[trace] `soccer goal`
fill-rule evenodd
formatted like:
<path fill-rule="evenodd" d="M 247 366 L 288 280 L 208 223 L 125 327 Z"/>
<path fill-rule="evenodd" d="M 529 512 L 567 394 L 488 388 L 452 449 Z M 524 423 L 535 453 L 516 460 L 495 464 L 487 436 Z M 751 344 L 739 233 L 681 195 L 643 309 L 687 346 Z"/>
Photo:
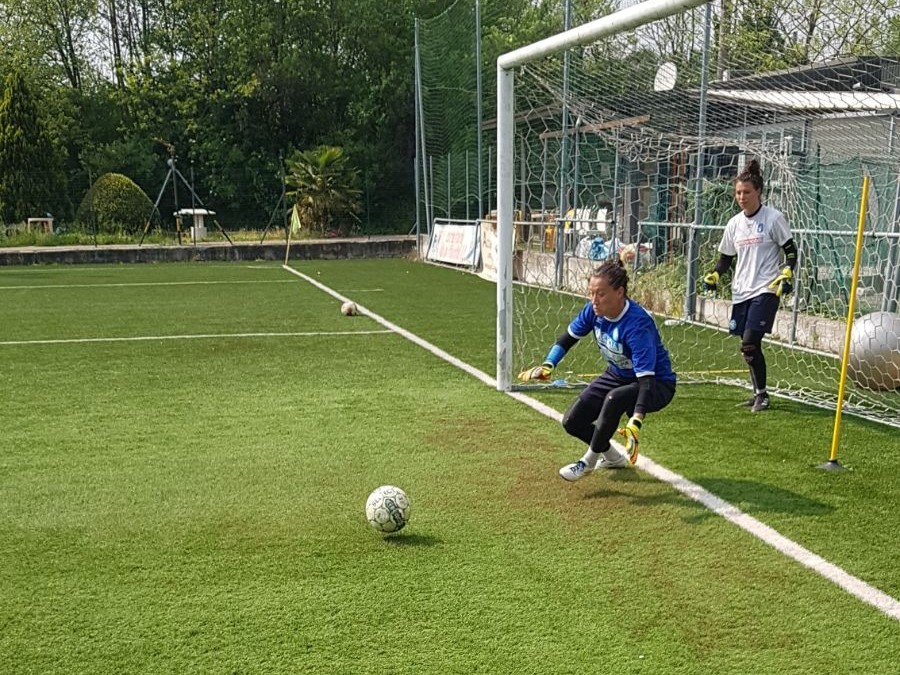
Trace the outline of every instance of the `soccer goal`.
<path fill-rule="evenodd" d="M 900 2 L 880 3 L 877 13 L 861 0 L 822 3 L 676 0 L 649 0 L 508 53 L 497 60 L 497 241 L 497 386 L 504 391 L 518 386 L 513 374 L 538 362 L 583 303 L 588 271 L 606 256 L 619 255 L 631 269 L 629 294 L 655 313 L 681 382 L 716 382 L 750 386 L 737 339 L 726 334 L 730 313 L 729 275 L 717 298 L 703 295 L 700 280 L 713 266 L 724 225 L 735 212 L 732 180 L 749 159 L 758 158 L 766 178 L 763 201 L 785 212 L 800 252 L 795 293 L 783 300 L 776 327 L 766 344 L 770 392 L 827 408 L 836 407 L 854 267 L 858 277 L 851 343 L 851 376 L 843 396 L 846 411 L 900 427 L 900 130 L 896 129 L 900 101 Z M 589 382 L 601 366 L 595 347 L 581 344 L 563 362 L 557 385 Z M 864 204 L 862 186 L 866 175 L 871 186 Z M 856 238 L 861 211 L 865 220 L 862 238 Z"/>

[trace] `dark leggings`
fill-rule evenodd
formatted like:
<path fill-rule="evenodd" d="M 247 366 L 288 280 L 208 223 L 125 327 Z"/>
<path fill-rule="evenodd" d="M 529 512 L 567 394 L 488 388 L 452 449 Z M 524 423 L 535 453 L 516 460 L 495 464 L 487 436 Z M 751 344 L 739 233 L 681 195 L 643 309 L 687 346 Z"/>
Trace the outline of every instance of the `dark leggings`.
<path fill-rule="evenodd" d="M 765 358 L 761 347 L 761 343 L 764 336 L 763 332 L 750 329 L 746 329 L 742 335 L 741 351 L 745 361 L 749 366 L 751 378 L 754 388 L 754 392 L 758 391 L 762 391 L 766 389 L 766 379 L 767 379 Z"/>
<path fill-rule="evenodd" d="M 620 419 L 623 414 L 632 415 L 637 401 L 639 385 L 637 381 L 624 380 L 607 371 L 589 385 L 569 408 L 563 417 L 562 424 L 566 432 L 590 445 L 591 450 L 598 453 L 608 450 L 610 446 L 610 440 L 618 428 Z M 656 412 L 666 406 L 673 398 L 675 391 L 675 382 L 654 380 L 651 395 L 644 412 Z"/>

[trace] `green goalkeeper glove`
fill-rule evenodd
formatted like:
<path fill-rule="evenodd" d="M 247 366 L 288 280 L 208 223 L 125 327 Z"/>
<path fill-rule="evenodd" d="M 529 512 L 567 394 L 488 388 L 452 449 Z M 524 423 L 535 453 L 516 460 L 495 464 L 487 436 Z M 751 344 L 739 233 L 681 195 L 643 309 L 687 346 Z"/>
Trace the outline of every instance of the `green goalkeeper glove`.
<path fill-rule="evenodd" d="M 716 293 L 720 276 L 718 272 L 714 270 L 705 276 L 703 280 L 704 285 L 704 289 L 706 293 Z"/>
<path fill-rule="evenodd" d="M 633 415 L 624 428 L 619 429 L 619 433 L 625 438 L 626 442 L 625 449 L 630 463 L 635 464 L 639 455 L 639 437 L 643 420 Z"/>
<path fill-rule="evenodd" d="M 791 293 L 793 289 L 792 281 L 793 277 L 792 271 L 789 267 L 785 267 L 780 274 L 769 286 L 770 289 L 775 291 L 776 296 L 780 297 Z"/>
<path fill-rule="evenodd" d="M 518 378 L 521 382 L 538 381 L 545 381 L 549 380 L 554 367 L 552 363 L 548 362 L 544 362 L 543 364 L 530 369 L 526 370 L 519 374 Z"/>

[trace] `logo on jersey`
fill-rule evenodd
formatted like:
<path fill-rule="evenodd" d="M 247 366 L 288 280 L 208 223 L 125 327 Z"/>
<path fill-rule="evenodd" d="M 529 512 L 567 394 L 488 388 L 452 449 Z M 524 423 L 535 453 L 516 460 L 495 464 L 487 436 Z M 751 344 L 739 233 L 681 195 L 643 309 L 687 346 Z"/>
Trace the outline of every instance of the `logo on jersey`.
<path fill-rule="evenodd" d="M 633 363 L 624 353 L 624 346 L 619 342 L 618 329 L 616 326 L 610 333 L 603 333 L 599 328 L 595 328 L 595 337 L 600 350 L 603 356 L 611 363 L 617 367 L 623 369 L 633 369 Z"/>
<path fill-rule="evenodd" d="M 757 224 L 757 228 L 756 229 L 757 233 L 762 233 L 764 228 L 764 222 L 760 220 Z"/>
<path fill-rule="evenodd" d="M 739 238 L 735 240 L 735 246 L 741 248 L 760 244 L 765 241 L 764 237 L 758 236 L 748 236 L 744 238 Z"/>

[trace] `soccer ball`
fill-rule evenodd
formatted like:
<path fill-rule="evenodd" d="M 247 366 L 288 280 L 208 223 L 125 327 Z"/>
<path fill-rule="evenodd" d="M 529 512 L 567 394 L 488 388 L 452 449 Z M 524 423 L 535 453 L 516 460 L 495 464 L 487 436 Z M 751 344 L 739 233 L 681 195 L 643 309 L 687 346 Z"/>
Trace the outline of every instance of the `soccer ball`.
<path fill-rule="evenodd" d="M 358 310 L 356 304 L 351 301 L 347 301 L 342 304 L 341 309 L 341 313 L 346 316 L 352 316 L 356 314 Z"/>
<path fill-rule="evenodd" d="M 386 485 L 377 488 L 368 497 L 365 507 L 366 517 L 370 526 L 377 531 L 383 533 L 390 533 L 398 531 L 406 525 L 410 515 L 410 500 L 403 490 L 394 486 Z"/>
<path fill-rule="evenodd" d="M 849 377 L 861 387 L 878 391 L 885 391 L 900 388 L 900 314 L 888 312 L 875 312 L 858 317 L 852 324 L 850 341 L 848 371 Z"/>

